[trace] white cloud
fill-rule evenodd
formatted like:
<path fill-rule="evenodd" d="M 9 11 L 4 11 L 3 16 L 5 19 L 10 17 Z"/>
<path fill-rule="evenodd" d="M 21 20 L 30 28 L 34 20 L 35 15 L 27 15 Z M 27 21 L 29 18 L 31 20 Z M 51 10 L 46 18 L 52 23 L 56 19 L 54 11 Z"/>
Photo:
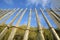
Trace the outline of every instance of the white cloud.
<path fill-rule="evenodd" d="M 5 3 L 8 4 L 12 5 L 13 4 L 13 0 L 4 0 Z"/>
<path fill-rule="evenodd" d="M 42 2 L 43 4 L 41 5 L 46 6 L 48 2 L 48 0 L 42 0 Z"/>
<path fill-rule="evenodd" d="M 48 2 L 48 0 L 27 0 L 27 4 L 30 5 L 30 4 L 34 5 L 38 6 L 36 5 L 42 4 L 42 6 L 46 6 Z"/>
<path fill-rule="evenodd" d="M 37 6 L 37 5 L 41 3 L 39 1 L 41 0 L 36 1 L 38 0 L 27 0 L 27 4 L 29 5 L 32 4 Z"/>

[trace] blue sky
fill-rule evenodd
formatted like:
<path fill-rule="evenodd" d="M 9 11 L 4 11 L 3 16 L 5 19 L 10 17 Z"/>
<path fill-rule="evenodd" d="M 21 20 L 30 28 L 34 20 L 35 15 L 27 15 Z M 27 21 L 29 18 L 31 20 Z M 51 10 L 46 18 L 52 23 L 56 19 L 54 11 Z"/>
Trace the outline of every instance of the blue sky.
<path fill-rule="evenodd" d="M 37 26 L 36 21 L 35 15 L 34 8 L 37 8 L 40 20 L 41 24 L 45 27 L 48 28 L 48 27 L 39 9 L 40 8 L 44 8 L 42 9 L 50 8 L 51 4 L 51 0 L 0 0 L 0 8 L 4 9 L 7 8 L 5 9 L 10 8 L 10 9 L 17 8 L 25 8 L 23 9 L 28 8 L 28 10 L 24 16 L 20 24 L 20 25 L 27 24 L 29 11 L 29 8 L 32 8 L 33 12 L 32 10 L 32 15 L 31 26 Z M 48 19 L 54 28 L 55 26 L 56 28 L 56 24 L 54 24 L 54 23 L 50 17 L 46 12 L 44 12 Z M 13 16 L 12 14 L 13 17 L 9 17 L 11 18 L 6 21 L 7 24 L 13 19 L 16 14 L 16 12 Z M 19 15 L 18 17 L 13 24 L 16 24 L 17 20 L 18 22 Z M 47 15 L 48 15 L 48 16 L 47 17 Z M 33 22 L 33 20 L 34 20 L 34 21 Z"/>
<path fill-rule="evenodd" d="M 0 0 L 0 8 L 27 8 L 25 7 L 30 8 L 34 8 L 37 7 L 35 8 L 45 7 L 49 6 L 50 7 L 50 5 L 49 5 L 51 0 Z"/>

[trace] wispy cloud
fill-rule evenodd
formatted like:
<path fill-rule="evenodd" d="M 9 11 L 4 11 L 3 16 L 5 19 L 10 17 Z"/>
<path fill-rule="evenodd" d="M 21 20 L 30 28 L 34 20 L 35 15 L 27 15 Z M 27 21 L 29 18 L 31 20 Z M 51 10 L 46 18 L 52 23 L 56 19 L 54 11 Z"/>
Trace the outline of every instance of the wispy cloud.
<path fill-rule="evenodd" d="M 49 0 L 42 0 L 42 5 L 45 6 L 47 5 L 48 1 Z"/>
<path fill-rule="evenodd" d="M 41 4 L 44 8 L 47 4 L 49 2 L 47 1 L 49 0 L 27 0 L 27 5 L 31 5 L 30 4 L 37 6 Z"/>
<path fill-rule="evenodd" d="M 30 5 L 30 4 L 38 6 L 37 5 L 41 3 L 39 1 L 41 0 L 27 0 L 27 4 Z"/>
<path fill-rule="evenodd" d="M 41 0 L 36 1 L 38 0 L 27 0 L 27 4 L 29 5 L 32 4 L 37 6 L 39 3 L 40 5 L 39 1 Z"/>
<path fill-rule="evenodd" d="M 13 4 L 13 0 L 4 0 L 5 3 L 11 5 Z"/>

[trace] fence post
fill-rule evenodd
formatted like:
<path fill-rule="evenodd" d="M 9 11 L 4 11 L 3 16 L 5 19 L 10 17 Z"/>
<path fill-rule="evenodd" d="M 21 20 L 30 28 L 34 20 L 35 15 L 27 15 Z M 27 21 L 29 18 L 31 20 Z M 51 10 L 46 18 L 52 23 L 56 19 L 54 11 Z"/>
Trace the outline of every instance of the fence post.
<path fill-rule="evenodd" d="M 45 20 L 48 25 L 48 26 L 56 38 L 58 40 L 60 40 L 60 39 L 58 35 L 50 23 L 44 14 L 43 10 L 40 8 L 40 9 Z"/>

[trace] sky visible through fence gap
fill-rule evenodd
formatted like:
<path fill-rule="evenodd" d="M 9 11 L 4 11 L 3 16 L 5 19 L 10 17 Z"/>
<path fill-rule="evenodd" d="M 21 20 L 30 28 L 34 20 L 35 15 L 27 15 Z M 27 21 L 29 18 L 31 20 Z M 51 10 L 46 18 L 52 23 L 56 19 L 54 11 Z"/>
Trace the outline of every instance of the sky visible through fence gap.
<path fill-rule="evenodd" d="M 28 9 L 25 14 L 20 24 L 20 25 L 24 25 L 22 24 L 27 25 L 28 21 L 29 9 L 32 8 L 32 13 L 31 26 L 35 27 L 34 26 L 36 27 L 37 26 L 36 22 L 36 18 L 34 9 L 36 8 L 38 10 L 38 14 L 42 25 L 46 28 L 48 28 L 48 27 L 43 17 L 39 8 L 46 9 L 46 8 L 50 8 L 51 6 L 51 0 L 0 0 L 0 9 L 6 9 L 10 8 L 8 9 L 20 8 L 20 9 L 23 8 L 23 9 L 28 8 Z M 50 22 L 53 26 L 55 29 L 56 27 L 56 25 L 52 20 L 47 13 L 48 12 L 44 12 Z M 7 23 L 5 24 L 8 24 L 11 20 L 12 19 L 13 19 L 17 12 L 5 22 Z M 14 21 L 13 25 L 15 25 L 18 20 L 19 16 L 20 17 L 19 15 L 15 21 Z M 1 19 L 0 21 L 2 21 Z"/>

